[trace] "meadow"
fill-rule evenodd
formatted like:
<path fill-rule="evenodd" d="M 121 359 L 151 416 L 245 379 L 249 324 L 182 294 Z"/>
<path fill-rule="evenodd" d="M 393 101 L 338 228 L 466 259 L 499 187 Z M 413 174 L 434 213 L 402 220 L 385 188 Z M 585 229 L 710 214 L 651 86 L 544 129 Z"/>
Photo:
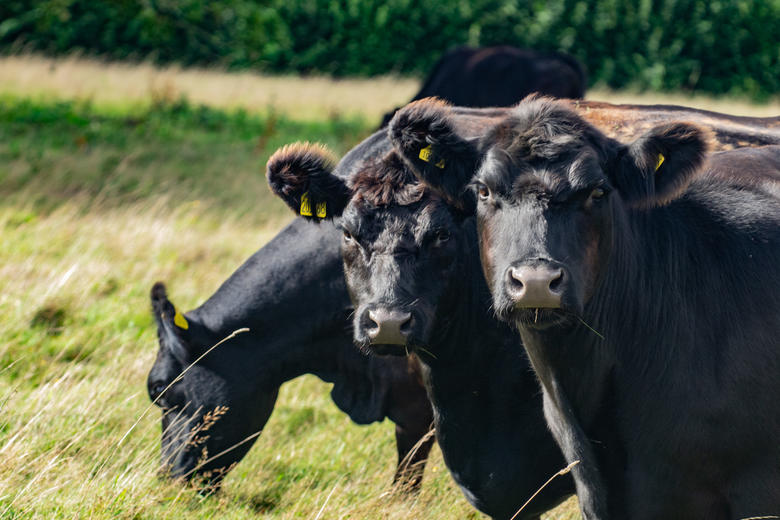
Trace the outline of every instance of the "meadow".
<path fill-rule="evenodd" d="M 328 385 L 309 375 L 284 385 L 271 419 L 250 454 L 226 478 L 222 492 L 204 497 L 185 485 L 158 477 L 160 414 L 149 402 L 144 384 L 158 347 L 147 293 L 156 280 L 166 281 L 173 301 L 183 310 L 195 307 L 215 291 L 221 282 L 293 217 L 265 186 L 264 165 L 275 148 L 298 139 L 324 142 L 340 155 L 373 131 L 383 113 L 410 98 L 419 84 L 409 79 L 343 80 L 228 74 L 213 70 L 158 69 L 148 65 L 105 64 L 78 58 L 51 60 L 30 55 L 0 58 L 0 408 L 0 518 L 359 518 L 418 519 L 480 518 L 452 482 L 436 448 L 429 461 L 421 493 L 413 498 L 389 490 L 396 459 L 391 423 L 356 426 L 330 402 Z M 595 91 L 588 97 L 616 102 L 675 103 L 739 114 L 778 115 L 780 102 L 756 106 L 742 100 Z M 574 498 L 545 516 L 548 520 L 578 519 Z"/>

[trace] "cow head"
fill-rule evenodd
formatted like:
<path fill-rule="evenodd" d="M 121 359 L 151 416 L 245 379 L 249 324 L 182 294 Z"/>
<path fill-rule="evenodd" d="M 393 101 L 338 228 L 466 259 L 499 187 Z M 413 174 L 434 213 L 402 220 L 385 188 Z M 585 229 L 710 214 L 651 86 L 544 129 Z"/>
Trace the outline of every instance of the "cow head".
<path fill-rule="evenodd" d="M 310 201 L 327 205 L 321 212 L 325 218 L 337 217 L 343 233 L 342 252 L 346 283 L 354 308 L 354 341 L 363 349 L 377 353 L 402 355 L 415 350 L 429 353 L 434 342 L 434 324 L 447 323 L 447 308 L 459 299 L 455 296 L 464 281 L 458 277 L 462 245 L 471 242 L 464 237 L 464 214 L 424 187 L 413 175 L 394 151 L 363 160 L 348 181 L 338 179 L 327 167 L 316 171 L 297 165 L 317 163 L 325 166 L 325 161 L 302 160 L 321 149 L 310 146 L 299 145 L 282 149 L 270 159 L 267 174 L 272 189 L 296 211 L 302 193 L 318 193 Z M 305 218 L 316 219 L 316 205 L 312 216 L 306 212 Z"/>
<path fill-rule="evenodd" d="M 629 146 L 609 139 L 561 103 L 541 98 L 526 99 L 476 142 L 461 138 L 453 130 L 446 107 L 423 100 L 399 111 L 389 127 L 392 141 L 406 162 L 422 180 L 458 207 L 468 207 L 475 198 L 482 265 L 499 317 L 522 326 L 542 328 L 580 315 L 608 266 L 617 228 L 628 225 L 630 209 L 645 211 L 668 203 L 679 196 L 693 179 L 707 149 L 705 134 L 689 124 L 675 123 L 655 127 Z M 420 159 L 421 149 L 428 149 L 441 165 Z"/>
<path fill-rule="evenodd" d="M 164 471 L 170 476 L 190 480 L 196 476 L 207 492 L 216 489 L 225 475 L 250 449 L 271 413 L 277 397 L 277 389 L 264 389 L 239 369 L 242 365 L 231 358 L 229 350 L 236 347 L 234 338 L 208 354 L 207 350 L 223 338 L 213 338 L 192 317 L 188 318 L 178 311 L 168 299 L 164 284 L 156 283 L 151 292 L 152 309 L 157 325 L 159 348 L 156 360 L 148 375 L 147 386 L 150 399 L 162 410 L 161 462 Z"/>

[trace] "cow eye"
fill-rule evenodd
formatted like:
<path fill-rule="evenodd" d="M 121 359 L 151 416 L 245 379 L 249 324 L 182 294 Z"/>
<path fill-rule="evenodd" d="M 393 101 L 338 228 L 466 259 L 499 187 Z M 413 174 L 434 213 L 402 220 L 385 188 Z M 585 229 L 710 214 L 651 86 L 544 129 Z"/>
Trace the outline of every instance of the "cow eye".
<path fill-rule="evenodd" d="M 150 385 L 149 390 L 149 395 L 152 401 L 158 399 L 160 395 L 164 392 L 167 386 L 161 382 L 157 382 Z"/>
<path fill-rule="evenodd" d="M 585 201 L 584 206 L 585 210 L 590 210 L 596 205 L 603 201 L 608 193 L 607 189 L 600 187 L 592 189 Z"/>
<path fill-rule="evenodd" d="M 596 188 L 591 191 L 590 196 L 591 199 L 596 200 L 602 199 L 606 194 L 605 190 L 601 188 Z"/>
<path fill-rule="evenodd" d="M 436 238 L 438 242 L 445 242 L 449 240 L 451 236 L 449 231 L 445 229 L 440 229 L 436 231 Z"/>
<path fill-rule="evenodd" d="M 351 241 L 353 240 L 353 236 L 348 230 L 344 229 L 342 230 L 345 241 Z"/>
<path fill-rule="evenodd" d="M 489 188 L 485 185 L 481 183 L 477 185 L 477 193 L 480 200 L 487 200 L 490 196 L 490 192 Z"/>

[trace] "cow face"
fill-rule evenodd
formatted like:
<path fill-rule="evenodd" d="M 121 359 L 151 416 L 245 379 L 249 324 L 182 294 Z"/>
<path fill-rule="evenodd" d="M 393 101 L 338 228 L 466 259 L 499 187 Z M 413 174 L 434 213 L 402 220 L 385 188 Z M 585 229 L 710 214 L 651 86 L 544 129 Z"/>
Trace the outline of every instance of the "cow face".
<path fill-rule="evenodd" d="M 355 343 L 363 349 L 377 353 L 402 355 L 415 350 L 430 352 L 434 324 L 446 314 L 444 308 L 453 302 L 452 294 L 463 280 L 457 280 L 458 252 L 463 244 L 463 216 L 459 211 L 428 190 L 416 180 L 394 151 L 382 157 L 366 160 L 347 183 L 339 184 L 336 180 L 328 179 L 327 183 L 338 188 L 330 191 L 318 189 L 328 207 L 341 208 L 328 215 L 340 217 L 339 223 L 343 231 L 342 250 L 346 283 L 355 309 L 353 330 Z M 273 188 L 279 185 L 277 171 L 289 171 L 288 164 L 297 164 L 299 160 L 287 157 L 283 165 L 272 156 L 268 173 L 272 188 L 284 198 L 292 199 L 291 207 L 296 208 L 296 195 L 289 190 Z M 326 177 L 320 172 L 304 181 L 294 182 L 311 192 L 313 180 Z"/>
<path fill-rule="evenodd" d="M 706 150 L 706 137 L 695 127 L 679 123 L 657 127 L 628 147 L 608 139 L 563 105 L 546 99 L 530 99 L 520 104 L 477 143 L 461 139 L 452 130 L 445 107 L 433 105 L 409 107 L 399 112 L 390 126 L 390 134 L 399 151 L 418 176 L 454 203 L 462 206 L 469 188 L 475 196 L 481 259 L 498 317 L 522 326 L 542 328 L 581 316 L 586 303 L 590 300 L 609 263 L 617 228 L 628 225 L 627 210 L 633 207 L 644 210 L 665 204 L 679 196 L 692 180 Z M 430 147 L 442 166 L 438 171 L 427 161 L 420 161 L 420 148 Z"/>
<path fill-rule="evenodd" d="M 352 186 L 353 195 L 341 220 L 344 235 L 342 249 L 347 287 L 356 310 L 354 326 L 355 342 L 363 348 L 380 353 L 400 353 L 431 348 L 434 323 L 440 323 L 448 300 L 455 290 L 458 256 L 462 239 L 462 217 L 438 197 L 427 191 L 408 171 L 396 154 L 391 153 L 380 161 L 368 165 L 358 173 Z"/>
<path fill-rule="evenodd" d="M 226 474 L 250 449 L 271 413 L 277 396 L 277 389 L 263 389 L 247 374 L 238 369 L 241 365 L 230 359 L 230 349 L 237 347 L 228 342 L 209 353 L 205 352 L 220 340 L 204 336 L 197 323 L 184 317 L 168 300 L 164 286 L 159 283 L 153 287 L 151 296 L 153 311 L 158 327 L 159 351 L 147 379 L 148 396 L 162 412 L 161 462 L 164 473 L 175 478 L 196 479 L 205 491 L 215 491 Z"/>

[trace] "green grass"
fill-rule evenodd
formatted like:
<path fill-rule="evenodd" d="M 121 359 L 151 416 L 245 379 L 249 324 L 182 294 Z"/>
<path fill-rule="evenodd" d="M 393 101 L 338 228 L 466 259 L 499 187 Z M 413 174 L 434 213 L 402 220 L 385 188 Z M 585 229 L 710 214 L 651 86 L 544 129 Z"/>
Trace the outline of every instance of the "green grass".
<path fill-rule="evenodd" d="M 363 118 L 334 116 L 327 119 L 308 121 L 294 120 L 272 111 L 260 114 L 238 109 L 227 111 L 192 105 L 185 100 L 163 101 L 147 106 L 130 105 L 110 108 L 97 108 L 88 102 L 70 101 L 41 102 L 7 95 L 0 98 L 0 194 L 7 204 L 31 203 L 34 210 L 48 211 L 76 195 L 89 205 L 104 202 L 112 206 L 167 196 L 169 209 L 185 199 L 208 205 L 214 213 L 245 218 L 256 224 L 263 224 L 283 213 L 283 206 L 267 189 L 264 176 L 266 159 L 280 146 L 296 140 L 322 141 L 340 155 L 374 130 Z"/>
<path fill-rule="evenodd" d="M 154 280 L 167 280 L 173 298 L 183 309 L 199 305 L 248 256 L 267 241 L 291 217 L 265 186 L 264 163 L 277 146 L 300 139 L 324 141 L 340 155 L 372 130 L 361 118 L 304 121 L 277 114 L 222 110 L 170 101 L 139 109 L 129 106 L 107 109 L 76 101 L 39 101 L 6 95 L 0 101 L 0 328 L 0 519 L 23 518 L 323 518 L 480 518 L 452 482 L 436 449 L 431 457 L 421 495 L 413 499 L 387 493 L 396 461 L 392 423 L 356 427 L 329 399 L 329 386 L 308 375 L 284 386 L 272 417 L 257 444 L 226 480 L 222 493 L 202 498 L 190 488 L 158 478 L 159 410 L 149 407 L 144 381 L 158 349 L 147 294 Z M 571 501 L 550 518 L 576 518 Z"/>

